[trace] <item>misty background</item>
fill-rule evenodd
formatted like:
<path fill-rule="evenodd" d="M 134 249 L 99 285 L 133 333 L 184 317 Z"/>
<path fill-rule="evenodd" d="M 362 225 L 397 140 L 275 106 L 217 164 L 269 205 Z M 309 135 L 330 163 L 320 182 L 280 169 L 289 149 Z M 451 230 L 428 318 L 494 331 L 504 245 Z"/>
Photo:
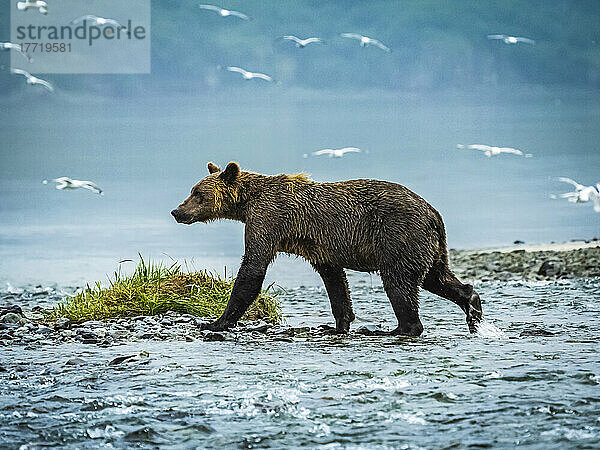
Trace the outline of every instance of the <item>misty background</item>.
<path fill-rule="evenodd" d="M 39 75 L 56 86 L 53 95 L 8 73 L 9 52 L 0 52 L 0 212 L 0 282 L 80 282 L 103 278 L 124 258 L 136 258 L 138 252 L 154 259 L 193 259 L 197 268 L 234 271 L 243 251 L 243 224 L 225 221 L 188 227 L 174 223 L 169 213 L 207 173 L 208 160 L 223 166 L 235 159 L 245 169 L 268 174 L 306 172 L 316 181 L 375 178 L 398 182 L 418 192 L 444 215 L 450 247 L 475 248 L 510 244 L 517 239 L 532 243 L 600 237 L 600 217 L 591 207 L 548 198 L 571 189 L 555 179 L 565 175 L 587 185 L 600 182 L 600 24 L 600 1 L 544 1 L 405 1 L 338 2 L 296 1 L 228 1 L 217 5 L 249 14 L 249 22 L 199 9 L 198 2 L 152 2 L 152 73 L 148 75 Z M 86 191 L 60 192 L 40 181 L 61 176 L 96 181 L 105 191 L 103 198 Z M 269 273 L 274 281 L 296 283 L 299 271 L 311 278 L 309 265 L 281 257 Z M 455 149 L 460 142 L 515 147 L 535 156 L 527 159 L 512 155 L 488 158 L 479 152 Z M 340 160 L 301 156 L 320 149 L 356 146 L 369 153 L 351 154 Z M 390 55 L 376 48 L 360 48 L 357 41 L 338 37 L 343 32 L 358 32 L 379 39 L 393 50 Z M 245 80 L 218 67 L 232 65 L 272 75 L 278 83 Z M 276 38 L 285 34 L 322 37 L 327 43 L 299 49 Z M 485 37 L 496 33 L 530 37 L 537 45 L 508 45 Z M 0 10 L 0 41 L 10 40 L 8 5 Z"/>

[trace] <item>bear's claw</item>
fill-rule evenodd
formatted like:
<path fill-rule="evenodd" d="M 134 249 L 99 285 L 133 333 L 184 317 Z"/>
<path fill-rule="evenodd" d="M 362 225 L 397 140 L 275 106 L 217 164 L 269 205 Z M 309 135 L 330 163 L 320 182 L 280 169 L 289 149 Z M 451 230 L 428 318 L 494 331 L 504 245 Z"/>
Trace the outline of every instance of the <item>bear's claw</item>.
<path fill-rule="evenodd" d="M 482 321 L 482 312 L 481 301 L 479 295 L 474 291 L 468 303 L 468 310 L 466 314 L 466 319 L 469 329 L 470 333 L 476 333 L 478 324 Z"/>

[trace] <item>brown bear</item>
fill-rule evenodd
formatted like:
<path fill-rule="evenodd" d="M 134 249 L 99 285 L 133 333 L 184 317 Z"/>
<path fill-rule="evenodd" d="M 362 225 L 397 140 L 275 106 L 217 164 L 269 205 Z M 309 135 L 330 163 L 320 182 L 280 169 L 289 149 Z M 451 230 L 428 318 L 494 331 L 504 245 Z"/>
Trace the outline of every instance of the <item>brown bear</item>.
<path fill-rule="evenodd" d="M 231 161 L 223 172 L 213 163 L 208 164 L 209 175 L 193 187 L 190 196 L 171 213 L 177 222 L 187 224 L 223 219 L 237 220 L 245 223 L 245 253 L 227 306 L 221 317 L 203 328 L 216 331 L 232 328 L 259 294 L 268 267 L 279 252 L 297 255 L 308 260 L 322 278 L 328 294 L 336 324 L 335 330 L 340 333 L 348 333 L 350 324 L 355 319 L 344 269 L 379 273 L 399 324 L 390 334 L 417 336 L 424 331 L 418 313 L 418 296 L 420 287 L 454 302 L 464 311 L 470 332 L 475 332 L 482 315 L 480 298 L 471 285 L 461 283 L 449 268 L 444 224 L 439 213 L 422 198 L 402 185 L 390 182 L 366 179 L 321 183 L 310 180 L 303 174 L 268 176 L 240 170 L 237 163 Z"/>

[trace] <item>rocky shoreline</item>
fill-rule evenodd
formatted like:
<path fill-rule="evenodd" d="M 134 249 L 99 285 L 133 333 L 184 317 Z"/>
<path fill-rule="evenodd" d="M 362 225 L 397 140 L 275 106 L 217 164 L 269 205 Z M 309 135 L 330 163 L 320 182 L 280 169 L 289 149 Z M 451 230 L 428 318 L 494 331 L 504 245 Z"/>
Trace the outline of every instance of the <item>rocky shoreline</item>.
<path fill-rule="evenodd" d="M 0 307 L 0 345 L 18 344 L 26 346 L 51 345 L 66 343 L 92 344 L 106 347 L 134 341 L 156 340 L 160 341 L 173 340 L 192 342 L 196 340 L 213 341 L 235 341 L 240 332 L 256 336 L 268 333 L 272 340 L 288 340 L 292 337 L 310 331 L 308 327 L 298 328 L 272 325 L 264 322 L 249 322 L 236 328 L 235 332 L 221 332 L 201 331 L 199 326 L 208 320 L 187 314 L 182 314 L 172 311 L 160 315 L 113 319 L 102 321 L 89 321 L 79 324 L 73 324 L 64 318 L 53 324 L 45 324 L 36 319 L 36 314 L 25 313 L 19 306 L 13 305 L 8 307 Z"/>
<path fill-rule="evenodd" d="M 104 321 L 90 321 L 80 324 L 72 324 L 65 317 L 53 323 L 45 323 L 40 305 L 24 311 L 19 305 L 0 305 L 0 346 L 17 345 L 34 348 L 41 345 L 55 345 L 63 343 L 93 344 L 106 347 L 134 341 L 161 340 L 188 341 L 202 340 L 207 341 L 238 341 L 243 335 L 243 339 L 256 339 L 262 336 L 268 336 L 269 340 L 291 342 L 293 338 L 324 336 L 330 332 L 326 327 L 310 328 L 273 325 L 262 322 L 251 322 L 241 325 L 232 332 L 220 332 L 200 331 L 199 326 L 208 320 L 171 311 L 160 315 L 113 319 Z M 556 250 L 528 251 L 521 249 L 510 251 L 480 251 L 450 250 L 451 265 L 458 277 L 466 281 L 500 281 L 523 280 L 527 281 L 569 279 L 580 277 L 600 277 L 600 246 L 563 251 Z M 363 326 L 355 331 L 367 335 L 378 332 L 370 326 Z"/>
<path fill-rule="evenodd" d="M 519 280 L 536 281 L 554 279 L 565 279 L 581 277 L 600 277 L 600 244 L 593 246 L 564 251 L 560 250 L 550 250 L 528 251 L 524 249 L 517 249 L 510 251 L 484 251 L 450 250 L 449 254 L 451 267 L 459 278 L 474 281 L 487 281 L 496 280 L 500 281 Z"/>

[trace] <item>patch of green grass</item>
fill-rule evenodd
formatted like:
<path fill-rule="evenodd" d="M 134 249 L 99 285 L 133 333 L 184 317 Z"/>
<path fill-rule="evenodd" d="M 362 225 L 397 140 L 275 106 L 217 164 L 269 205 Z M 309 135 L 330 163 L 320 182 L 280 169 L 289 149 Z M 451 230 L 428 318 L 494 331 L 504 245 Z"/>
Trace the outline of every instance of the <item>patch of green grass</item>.
<path fill-rule="evenodd" d="M 196 272 L 184 271 L 178 263 L 168 266 L 146 262 L 140 256 L 140 262 L 133 274 L 129 276 L 123 276 L 119 269 L 104 289 L 98 281 L 92 288 L 88 285 L 85 290 L 59 304 L 47 312 L 46 320 L 53 322 L 64 316 L 74 323 L 80 323 L 85 321 L 159 314 L 169 311 L 175 311 L 213 319 L 218 318 L 225 308 L 233 287 L 233 280 L 223 279 L 206 271 Z M 241 320 L 262 320 L 272 323 L 279 323 L 281 319 L 280 305 L 270 285 L 259 296 Z"/>

